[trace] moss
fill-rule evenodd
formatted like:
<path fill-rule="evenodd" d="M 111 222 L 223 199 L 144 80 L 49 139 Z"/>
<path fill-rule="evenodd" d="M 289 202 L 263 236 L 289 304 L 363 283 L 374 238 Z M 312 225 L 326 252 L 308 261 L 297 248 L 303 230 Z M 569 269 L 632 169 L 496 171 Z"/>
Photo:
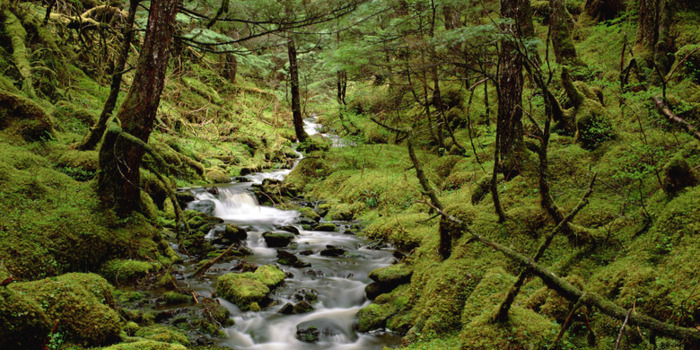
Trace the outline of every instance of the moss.
<path fill-rule="evenodd" d="M 86 346 L 94 346 L 110 344 L 119 340 L 119 335 L 123 326 L 118 313 L 109 306 L 114 306 L 113 288 L 107 281 L 98 275 L 90 274 L 71 273 L 54 278 L 49 278 L 32 282 L 17 283 L 10 286 L 13 290 L 26 297 L 34 300 L 44 311 L 52 323 L 58 323 L 58 331 L 65 332 L 67 340 Z"/>
<path fill-rule="evenodd" d="M 553 342 L 560 328 L 556 324 L 528 309 L 523 309 L 517 306 L 512 306 L 508 321 L 504 324 L 494 323 L 492 319 L 495 309 L 487 308 L 479 315 L 473 318 L 471 322 L 465 325 L 460 335 L 461 343 L 461 349 L 483 349 L 490 348 L 497 349 L 504 348 L 527 349 L 539 349 L 548 348 Z"/>
<path fill-rule="evenodd" d="M 46 314 L 37 301 L 29 297 L 15 291 L 9 288 L 0 287 L 0 348 L 7 349 L 38 349 L 42 346 L 53 325 L 50 318 Z"/>
<path fill-rule="evenodd" d="M 162 297 L 166 304 L 171 305 L 175 305 L 187 303 L 192 302 L 192 298 L 190 295 L 182 294 L 174 291 L 170 291 L 163 294 Z"/>
<path fill-rule="evenodd" d="M 603 107 L 598 103 L 588 98 L 584 100 L 583 104 L 576 113 L 577 134 L 576 138 L 581 144 L 583 148 L 589 149 L 593 149 L 602 143 L 616 138 L 616 133 L 610 121 L 606 116 Z"/>
<path fill-rule="evenodd" d="M 317 231 L 325 231 L 334 232 L 338 231 L 338 227 L 335 224 L 331 223 L 322 223 L 314 227 L 314 230 Z"/>
<path fill-rule="evenodd" d="M 56 164 L 59 170 L 79 181 L 85 181 L 94 178 L 99 168 L 98 165 L 98 156 L 97 151 L 88 151 L 66 150 L 57 161 Z"/>
<path fill-rule="evenodd" d="M 188 338 L 181 332 L 174 328 L 161 325 L 152 325 L 154 326 L 142 327 L 136 332 L 136 336 L 144 338 L 150 340 L 172 344 L 189 345 Z"/>
<path fill-rule="evenodd" d="M 41 107 L 31 100 L 15 94 L 4 91 L 0 91 L 0 129 L 10 130 L 10 133 L 20 135 L 24 140 L 31 141 L 36 141 L 45 140 L 51 138 L 53 134 L 53 123 L 51 119 Z"/>
<path fill-rule="evenodd" d="M 317 222 L 321 219 L 321 216 L 315 212 L 312 208 L 307 207 L 303 207 L 299 209 L 299 212 L 301 216 Z"/>
<path fill-rule="evenodd" d="M 217 168 L 211 168 L 206 171 L 205 175 L 207 179 L 209 179 L 210 182 L 215 183 L 227 183 L 231 182 L 231 178 L 222 170 Z"/>
<path fill-rule="evenodd" d="M 188 350 L 185 346 L 178 344 L 173 344 L 150 340 L 137 340 L 132 342 L 116 344 L 109 347 L 104 348 L 101 350 Z"/>
<path fill-rule="evenodd" d="M 88 131 L 88 128 L 97 122 L 98 116 L 89 110 L 78 107 L 71 103 L 66 101 L 61 101 L 55 105 L 55 109 L 52 115 L 57 124 L 56 128 L 61 131 L 78 133 L 82 135 Z"/>
<path fill-rule="evenodd" d="M 100 272 L 103 276 L 113 283 L 125 283 L 134 282 L 147 276 L 156 270 L 155 266 L 150 262 L 134 260 L 115 259 L 108 261 L 101 267 Z"/>
<path fill-rule="evenodd" d="M 377 282 L 383 283 L 396 284 L 400 284 L 409 282 L 411 277 L 413 273 L 412 269 L 404 263 L 398 263 L 400 264 L 391 265 L 386 267 L 378 268 L 370 272 L 368 277 Z"/>
<path fill-rule="evenodd" d="M 320 179 L 328 175 L 331 169 L 330 164 L 324 159 L 317 156 L 310 156 L 301 160 L 288 176 L 288 182 L 299 188 L 304 188 L 308 182 Z"/>
<path fill-rule="evenodd" d="M 190 89 L 201 96 L 208 99 L 212 102 L 218 104 L 222 104 L 223 102 L 217 91 L 200 81 L 199 80 L 187 77 L 183 77 L 182 82 Z"/>
<path fill-rule="evenodd" d="M 220 276 L 217 281 L 217 293 L 221 296 L 233 302 L 244 310 L 249 310 L 259 309 L 259 302 L 263 301 L 274 287 L 282 282 L 285 278 L 285 274 L 275 266 L 269 265 L 259 267 L 254 273 L 247 272 L 245 273 L 231 273 Z"/>
<path fill-rule="evenodd" d="M 385 328 L 387 320 L 396 313 L 397 310 L 395 306 L 391 304 L 380 304 L 374 303 L 363 308 L 358 312 L 357 317 L 358 319 L 356 327 L 359 332 L 368 332 L 373 330 Z"/>
<path fill-rule="evenodd" d="M 670 195 L 674 195 L 685 188 L 695 186 L 698 182 L 698 180 L 694 174 L 693 171 L 688 163 L 685 159 L 679 157 L 675 157 L 664 167 L 663 174 L 664 175 L 663 180 L 664 190 Z"/>

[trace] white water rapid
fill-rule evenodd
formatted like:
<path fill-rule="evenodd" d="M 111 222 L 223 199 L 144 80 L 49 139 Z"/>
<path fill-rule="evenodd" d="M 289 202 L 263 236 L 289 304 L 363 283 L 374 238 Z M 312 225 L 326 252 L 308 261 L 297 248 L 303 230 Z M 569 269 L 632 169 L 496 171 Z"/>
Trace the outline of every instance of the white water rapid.
<path fill-rule="evenodd" d="M 273 172 L 252 174 L 245 177 L 252 182 L 217 185 L 218 193 L 214 195 L 204 189 L 192 189 L 198 201 L 210 200 L 215 204 L 213 215 L 245 228 L 248 233 L 247 246 L 254 253 L 244 259 L 257 265 L 277 264 L 277 250 L 282 250 L 293 254 L 306 263 L 310 263 L 310 267 L 292 267 L 279 265 L 288 275 L 283 285 L 276 288 L 271 296 L 272 302 L 256 312 L 250 311 L 244 312 L 227 300 L 219 298 L 220 302 L 231 311 L 236 324 L 225 329 L 226 337 L 217 341 L 219 345 L 252 350 L 303 350 L 327 349 L 338 350 L 373 350 L 397 344 L 399 338 L 389 332 L 381 332 L 370 334 L 359 334 L 353 330 L 357 312 L 369 303 L 365 297 L 364 287 L 371 282 L 367 276 L 373 269 L 391 264 L 393 259 L 391 248 L 376 250 L 364 248 L 367 242 L 361 238 L 345 232 L 351 223 L 345 222 L 334 222 L 340 228 L 339 232 L 313 231 L 304 230 L 297 222 L 299 212 L 292 210 L 283 210 L 260 205 L 250 191 L 252 184 L 261 183 L 266 178 L 282 180 L 291 170 L 281 170 Z M 238 261 L 228 263 L 216 264 L 205 275 L 203 279 L 188 279 L 187 284 L 201 294 L 209 297 L 216 290 L 216 277 L 229 272 Z M 283 248 L 268 248 L 261 233 L 286 225 L 294 225 L 300 232 L 289 247 Z M 318 294 L 317 300 L 312 303 L 313 311 L 301 314 L 287 315 L 278 312 L 288 302 L 294 303 L 295 295 L 314 289 Z M 297 327 L 299 323 L 314 320 L 323 323 L 335 330 L 329 334 L 321 333 L 319 342 L 313 343 L 304 342 L 297 339 Z M 320 253 L 329 245 L 346 250 L 346 254 L 336 257 L 324 256 Z M 306 121 L 307 133 L 315 134 L 319 125 Z"/>

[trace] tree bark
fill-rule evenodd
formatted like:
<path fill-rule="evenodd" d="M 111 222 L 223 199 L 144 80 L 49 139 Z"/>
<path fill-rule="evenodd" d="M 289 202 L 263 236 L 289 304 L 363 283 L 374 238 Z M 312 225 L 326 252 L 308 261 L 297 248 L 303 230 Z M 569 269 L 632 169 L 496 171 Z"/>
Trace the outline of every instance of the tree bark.
<path fill-rule="evenodd" d="M 152 129 L 165 80 L 165 76 L 171 52 L 175 28 L 174 24 L 179 2 L 178 0 L 153 0 L 150 8 L 146 35 L 133 82 L 117 114 L 117 118 L 121 121 L 123 131 L 147 143 Z M 98 190 L 103 201 L 106 205 L 113 208 L 119 217 L 126 217 L 133 211 L 140 208 L 140 166 L 145 149 L 121 137 L 116 133 L 107 133 L 99 152 L 99 163 L 101 171 L 98 180 Z"/>
<path fill-rule="evenodd" d="M 523 89 L 522 58 L 514 41 L 521 37 L 517 26 L 523 10 L 519 4 L 519 0 L 501 0 L 501 17 L 511 19 L 515 22 L 511 25 L 505 25 L 504 29 L 508 37 L 501 40 L 499 83 L 500 89 L 497 122 L 497 131 L 499 142 L 500 169 L 507 179 L 517 176 L 520 172 L 522 161 L 522 153 L 524 149 L 521 102 Z"/>
<path fill-rule="evenodd" d="M 287 44 L 290 74 L 291 96 L 293 120 L 294 127 L 297 139 L 300 142 L 304 142 L 307 140 L 308 136 L 304 130 L 303 125 L 303 121 L 300 102 L 299 79 L 296 48 L 294 40 L 290 35 Z"/>
<path fill-rule="evenodd" d="M 136 10 L 140 0 L 131 0 L 127 20 L 122 30 L 124 41 L 111 78 L 110 91 L 109 95 L 104 105 L 97 123 L 93 126 L 78 146 L 77 149 L 82 150 L 94 150 L 102 138 L 106 129 L 108 122 L 116 105 L 121 86 L 122 77 L 125 69 L 134 34 L 134 23 Z"/>

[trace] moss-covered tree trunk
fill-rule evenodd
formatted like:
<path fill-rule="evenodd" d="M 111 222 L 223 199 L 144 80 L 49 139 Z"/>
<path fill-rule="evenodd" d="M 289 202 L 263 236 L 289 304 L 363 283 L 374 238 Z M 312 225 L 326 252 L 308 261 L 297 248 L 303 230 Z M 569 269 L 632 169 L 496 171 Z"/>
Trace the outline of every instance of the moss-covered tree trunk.
<path fill-rule="evenodd" d="M 290 35 L 287 44 L 290 75 L 291 96 L 293 120 L 294 127 L 297 139 L 300 142 L 305 142 L 308 137 L 303 127 L 303 121 L 300 102 L 299 79 L 296 48 L 294 40 Z"/>
<path fill-rule="evenodd" d="M 512 23 L 504 26 L 504 30 L 508 37 L 502 40 L 499 60 L 500 64 L 499 81 L 499 99 L 497 121 L 497 128 L 499 147 L 500 169 L 507 179 L 519 174 L 522 162 L 522 154 L 524 148 L 521 101 L 523 88 L 522 57 L 514 41 L 519 39 L 521 34 L 527 30 L 526 23 L 521 20 L 526 14 L 524 7 L 529 7 L 529 2 L 520 0 L 501 0 L 501 17 L 512 19 Z"/>
<path fill-rule="evenodd" d="M 566 9 L 564 0 L 550 0 L 550 24 L 551 36 L 556 62 L 560 64 L 583 65 L 582 61 L 578 57 L 572 38 L 572 30 L 574 23 L 573 19 Z"/>
<path fill-rule="evenodd" d="M 136 9 L 141 0 L 131 0 L 127 20 L 122 30 L 123 36 L 123 44 L 111 78 L 110 91 L 109 95 L 104 105 L 98 120 L 78 146 L 78 150 L 92 150 L 96 148 L 106 129 L 109 120 L 115 107 L 121 87 L 122 77 L 125 69 L 135 30 L 133 29 L 134 25 Z"/>
<path fill-rule="evenodd" d="M 117 114 L 117 118 L 121 121 L 123 131 L 147 142 L 152 129 L 164 84 L 169 59 L 171 54 L 178 0 L 155 0 L 151 2 L 146 35 L 133 82 Z M 100 174 L 98 178 L 98 188 L 101 198 L 106 205 L 113 207 L 119 216 L 123 217 L 140 207 L 140 174 L 139 170 L 144 152 L 144 148 L 119 136 L 119 133 L 107 133 L 99 153 Z"/>

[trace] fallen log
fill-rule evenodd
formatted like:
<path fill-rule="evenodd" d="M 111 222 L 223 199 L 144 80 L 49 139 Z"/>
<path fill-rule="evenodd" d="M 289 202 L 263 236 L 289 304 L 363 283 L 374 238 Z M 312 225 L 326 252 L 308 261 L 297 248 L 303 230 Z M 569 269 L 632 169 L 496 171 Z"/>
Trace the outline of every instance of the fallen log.
<path fill-rule="evenodd" d="M 687 132 L 694 136 L 696 139 L 700 140 L 700 131 L 695 127 L 687 121 L 675 115 L 665 104 L 662 100 L 657 97 L 652 97 L 652 99 L 655 103 L 660 112 L 670 121 L 674 123 L 681 124 L 685 128 Z"/>

